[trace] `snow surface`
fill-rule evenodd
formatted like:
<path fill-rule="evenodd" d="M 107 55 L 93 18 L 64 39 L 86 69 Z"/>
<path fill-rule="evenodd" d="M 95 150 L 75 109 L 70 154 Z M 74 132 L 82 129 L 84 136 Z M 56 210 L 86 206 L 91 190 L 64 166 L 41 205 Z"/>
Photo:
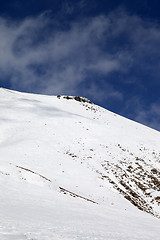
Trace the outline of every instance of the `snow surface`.
<path fill-rule="evenodd" d="M 23 93 L 0 88 L 0 191 L 0 239 L 5 240 L 13 239 L 18 240 L 60 240 L 80 239 L 105 240 L 135 240 L 140 239 L 147 240 L 160 240 L 160 220 L 154 216 L 160 216 L 159 198 L 160 194 L 159 190 L 160 148 L 160 133 L 147 127 L 124 118 L 93 104 L 86 103 L 54 96 L 47 96 Z M 121 192 L 127 192 L 126 184 L 132 189 L 126 194 L 138 202 L 136 206 L 126 199 Z M 138 208 L 145 200 L 146 206 L 141 212 Z"/>

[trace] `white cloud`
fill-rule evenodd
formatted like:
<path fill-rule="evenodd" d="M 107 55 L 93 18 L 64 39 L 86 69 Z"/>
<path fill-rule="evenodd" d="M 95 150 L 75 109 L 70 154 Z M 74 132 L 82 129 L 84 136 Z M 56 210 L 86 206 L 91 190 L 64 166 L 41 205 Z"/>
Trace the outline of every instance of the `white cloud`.
<path fill-rule="evenodd" d="M 107 16 L 100 16 L 86 19 L 68 25 L 66 29 L 62 29 L 58 28 L 58 20 L 49 18 L 45 13 L 38 17 L 34 18 L 27 18 L 22 21 L 15 22 L 0 17 L 0 50 L 1 54 L 0 65 L 0 78 L 1 82 L 9 80 L 12 88 L 18 88 L 22 90 L 46 93 L 51 94 L 78 94 L 80 89 L 84 95 L 90 94 L 96 95 L 96 88 L 103 98 L 111 97 L 109 98 L 122 99 L 124 94 L 119 91 L 113 82 L 109 81 L 110 74 L 118 71 L 125 74 L 134 66 L 138 66 L 143 70 L 148 63 L 148 68 L 155 68 L 157 75 L 159 71 L 157 60 L 158 52 L 154 49 L 160 47 L 160 31 L 156 25 L 143 20 L 136 16 L 131 16 L 120 9 L 111 13 Z M 150 67 L 150 62 L 146 63 L 144 59 L 152 58 L 153 65 Z M 73 10 L 71 5 L 69 11 Z M 89 82 L 88 78 L 92 78 Z M 85 1 L 80 2 L 85 4 Z M 99 79 L 99 84 L 96 79 Z"/>
<path fill-rule="evenodd" d="M 152 128 L 156 129 L 160 131 L 160 125 L 159 121 L 160 117 L 160 102 L 156 102 L 149 104 L 151 105 L 146 105 L 139 99 L 135 97 L 135 98 L 131 100 L 131 101 L 128 105 L 128 107 L 130 107 L 132 101 L 132 109 L 134 114 L 132 115 L 136 121 L 141 123 Z"/>
<path fill-rule="evenodd" d="M 108 20 L 102 16 L 93 19 L 89 19 L 85 21 L 71 24 L 69 29 L 61 31 L 55 29 L 53 24 L 48 34 L 48 26 L 52 22 L 44 14 L 36 18 L 29 18 L 19 22 L 13 22 L 0 18 L 0 47 L 1 55 L 0 68 L 1 80 L 10 78 L 11 87 L 18 87 L 27 91 L 35 91 L 39 92 L 56 94 L 62 92 L 75 94 L 79 84 L 85 81 L 86 76 L 92 71 L 96 73 L 107 74 L 120 68 L 120 64 L 115 57 L 102 51 L 101 45 L 105 39 L 104 34 L 108 25 Z"/>

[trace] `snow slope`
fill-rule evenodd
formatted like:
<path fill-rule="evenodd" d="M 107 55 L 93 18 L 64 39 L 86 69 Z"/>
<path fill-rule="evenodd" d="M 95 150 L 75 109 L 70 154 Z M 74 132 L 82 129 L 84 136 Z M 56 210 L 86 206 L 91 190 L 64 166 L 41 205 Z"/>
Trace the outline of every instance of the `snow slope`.
<path fill-rule="evenodd" d="M 0 240 L 13 239 L 19 240 L 76 239 L 120 240 L 127 239 L 159 240 L 160 232 L 159 221 L 160 211 L 160 133 L 147 127 L 124 118 L 86 101 L 83 97 L 79 99 L 51 96 L 47 96 L 23 93 L 0 88 L 0 204 Z"/>

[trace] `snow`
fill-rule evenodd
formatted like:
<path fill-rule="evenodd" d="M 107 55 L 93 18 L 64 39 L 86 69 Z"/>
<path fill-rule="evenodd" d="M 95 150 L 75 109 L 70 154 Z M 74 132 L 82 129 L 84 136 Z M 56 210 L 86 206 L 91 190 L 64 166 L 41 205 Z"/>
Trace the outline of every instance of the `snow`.
<path fill-rule="evenodd" d="M 160 214 L 159 203 L 154 199 L 160 195 L 158 186 L 160 165 L 160 153 L 159 149 L 160 133 L 145 126 L 124 118 L 93 104 L 65 99 L 61 95 L 60 99 L 55 96 L 47 96 L 16 92 L 0 88 L 0 124 L 1 128 L 0 143 L 0 239 L 5 240 L 11 239 L 22 240 L 41 240 L 54 239 L 58 240 L 81 239 L 137 240 L 141 239 L 145 240 L 155 239 L 159 240 L 160 231 L 158 218 Z M 148 206 L 141 211 L 123 196 L 117 187 L 127 193 L 127 189 L 124 183 L 128 185 L 134 193 L 138 194 L 141 203 L 146 202 Z M 65 193 L 60 188 L 66 189 Z M 153 210 L 147 210 L 150 206 Z"/>

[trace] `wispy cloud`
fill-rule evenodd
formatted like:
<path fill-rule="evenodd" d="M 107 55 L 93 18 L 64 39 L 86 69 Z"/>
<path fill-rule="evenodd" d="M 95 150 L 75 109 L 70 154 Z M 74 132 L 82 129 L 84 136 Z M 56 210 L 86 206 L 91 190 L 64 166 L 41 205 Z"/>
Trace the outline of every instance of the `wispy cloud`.
<path fill-rule="evenodd" d="M 71 23 L 66 26 L 61 26 L 57 18 L 50 18 L 49 14 L 45 13 L 37 17 L 32 17 L 19 21 L 14 21 L 10 19 L 0 18 L 0 51 L 1 55 L 0 64 L 0 81 L 3 85 L 8 80 L 11 88 L 27 91 L 44 93 L 49 94 L 81 94 L 101 99 L 103 101 L 110 98 L 125 101 L 126 90 L 123 90 L 123 86 L 127 89 L 131 88 L 134 84 L 140 89 L 144 91 L 149 87 L 151 80 L 146 80 L 149 75 L 153 82 L 159 86 L 160 68 L 159 52 L 160 44 L 160 30 L 157 24 L 141 18 L 137 16 L 127 14 L 123 9 L 118 9 L 105 16 L 99 16 L 92 18 L 87 18 Z M 64 7 L 68 14 L 73 11 L 73 5 L 65 5 Z M 85 5 L 85 1 L 81 1 L 81 7 Z M 133 97 L 130 92 L 129 98 Z M 140 93 L 137 92 L 137 98 Z M 151 110 L 156 114 L 154 109 Z"/>
<path fill-rule="evenodd" d="M 124 104 L 123 115 L 127 115 L 128 109 L 131 108 L 131 110 L 129 114 L 128 113 L 128 117 L 138 122 L 155 129 L 160 131 L 160 120 L 159 122 L 160 116 L 160 100 L 158 100 L 155 102 L 151 101 L 148 103 L 147 104 L 144 98 L 137 96 L 135 96 L 133 97 L 127 101 L 126 102 L 125 106 Z"/>
<path fill-rule="evenodd" d="M 47 30 L 51 20 L 44 15 L 34 18 L 30 18 L 20 22 L 13 22 L 0 18 L 0 43 L 1 59 L 0 64 L 1 80 L 10 78 L 11 84 L 13 87 L 18 86 L 23 89 L 33 91 L 36 83 L 36 91 L 55 94 L 62 92 L 74 93 L 79 84 L 84 81 L 90 72 L 107 74 L 115 70 L 120 69 L 120 63 L 115 56 L 103 51 L 101 47 L 105 38 L 104 34 L 108 25 L 108 20 L 103 17 L 96 18 L 77 23 L 71 24 L 67 30 L 61 30 L 54 29 L 54 24 L 49 31 Z"/>
<path fill-rule="evenodd" d="M 159 123 L 160 115 L 160 102 L 155 102 L 157 103 L 154 103 L 147 107 L 148 108 L 144 107 L 142 109 L 142 105 L 136 112 L 136 114 L 135 118 L 137 121 L 142 123 L 146 125 L 156 129 L 160 131 L 160 121 Z"/>

